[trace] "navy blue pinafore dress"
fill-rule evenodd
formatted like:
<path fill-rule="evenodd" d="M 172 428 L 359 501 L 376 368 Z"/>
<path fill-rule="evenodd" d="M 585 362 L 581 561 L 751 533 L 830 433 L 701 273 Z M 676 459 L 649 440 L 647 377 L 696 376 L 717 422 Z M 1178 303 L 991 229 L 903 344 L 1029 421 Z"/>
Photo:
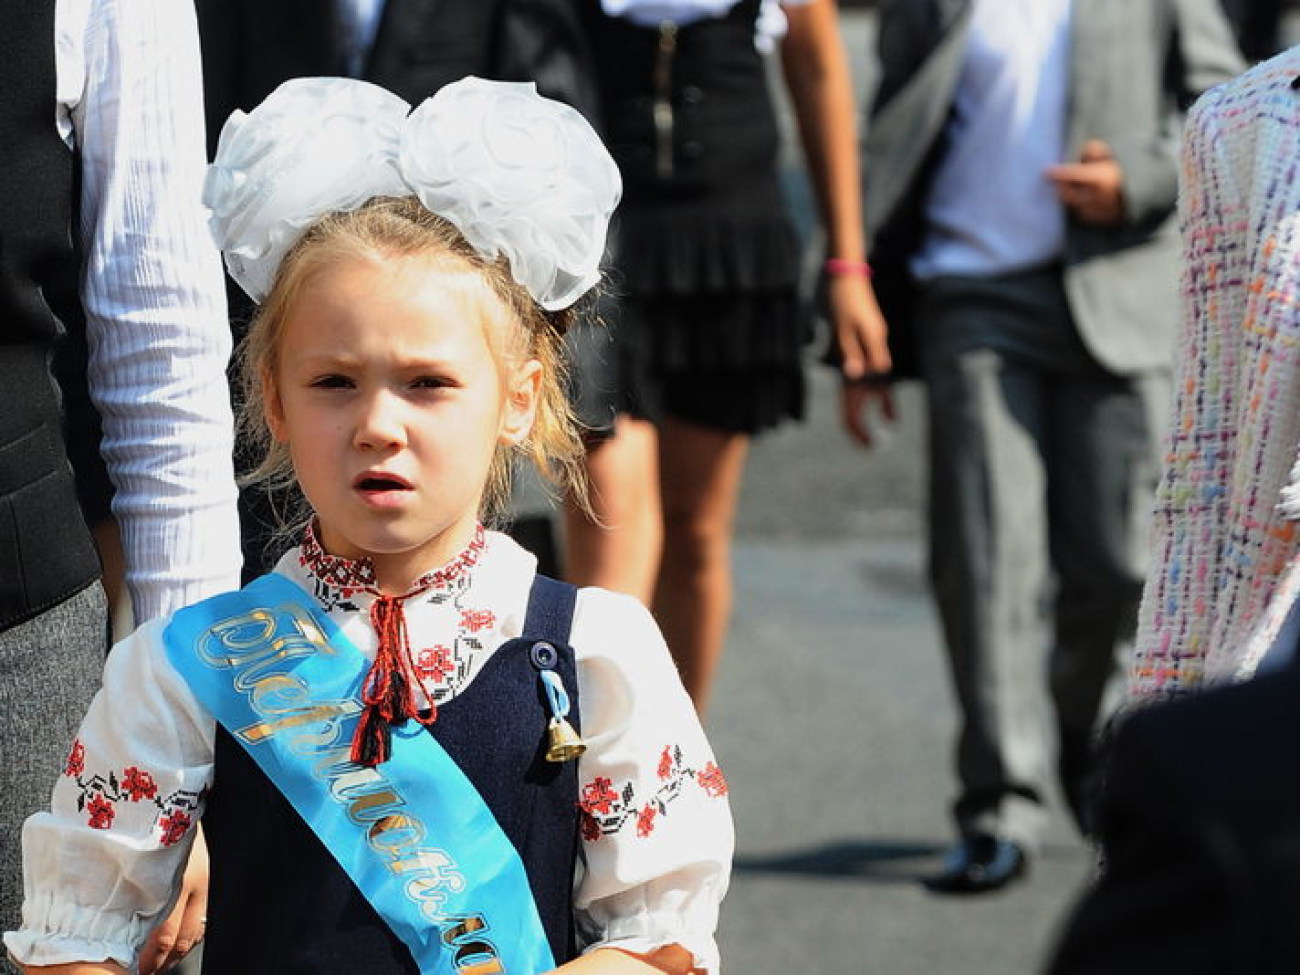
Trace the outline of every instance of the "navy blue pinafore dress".
<path fill-rule="evenodd" d="M 225 729 L 217 727 L 214 784 L 202 822 L 211 853 L 211 880 L 203 968 L 204 975 L 341 975 L 420 975 L 407 947 L 391 932 L 303 819 Z M 575 659 L 568 638 L 576 594 L 574 587 L 538 575 L 532 589 L 522 637 L 504 643 L 464 692 L 440 707 L 430 731 L 476 787 L 521 857 L 557 966 L 577 955 L 571 890 L 579 844 L 577 761 L 546 762 L 546 730 L 551 715 L 538 670 L 550 666 L 560 677 L 572 700 L 571 724 L 581 727 Z M 540 642 L 554 647 L 554 655 L 536 646 Z"/>

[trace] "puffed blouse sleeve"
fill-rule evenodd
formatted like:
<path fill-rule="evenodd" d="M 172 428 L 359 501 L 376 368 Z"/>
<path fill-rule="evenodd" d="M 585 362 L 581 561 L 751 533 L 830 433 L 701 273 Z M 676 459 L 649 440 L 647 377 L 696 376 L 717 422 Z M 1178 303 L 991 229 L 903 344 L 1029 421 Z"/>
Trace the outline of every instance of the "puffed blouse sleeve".
<path fill-rule="evenodd" d="M 25 895 L 21 930 L 5 934 L 5 945 L 16 959 L 27 966 L 112 960 L 134 972 L 140 947 L 174 900 L 212 774 L 213 725 L 165 654 L 161 640 L 165 619 L 147 623 L 109 652 L 101 688 L 93 699 L 53 791 L 51 810 L 30 816 L 22 830 Z"/>
<path fill-rule="evenodd" d="M 720 903 L 728 885 L 734 838 L 726 783 L 659 631 L 647 610 L 637 600 L 596 589 L 583 589 L 580 594 L 571 635 L 577 659 L 582 734 L 589 748 L 578 760 L 582 843 L 574 906 L 585 951 L 608 946 L 641 954 L 673 943 L 693 952 L 697 969 L 716 975 L 720 968 L 714 935 Z"/>

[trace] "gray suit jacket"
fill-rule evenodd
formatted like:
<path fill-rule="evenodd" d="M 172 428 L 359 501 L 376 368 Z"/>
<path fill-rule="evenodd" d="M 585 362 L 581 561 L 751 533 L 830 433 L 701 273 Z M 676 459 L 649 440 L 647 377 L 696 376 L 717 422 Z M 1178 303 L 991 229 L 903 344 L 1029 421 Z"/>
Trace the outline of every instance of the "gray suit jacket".
<path fill-rule="evenodd" d="M 1101 228 L 1071 221 L 1063 262 L 1071 307 L 1084 342 L 1100 363 L 1119 375 L 1168 366 L 1178 307 L 1178 247 L 1175 215 L 1179 135 L 1184 111 L 1200 93 L 1245 68 L 1217 0 L 1074 0 L 1067 141 L 1071 158 L 1089 138 L 1109 142 L 1124 171 L 1127 213 L 1121 225 Z M 863 150 L 865 217 L 878 293 L 891 327 L 891 339 L 902 376 L 913 372 L 910 260 L 924 232 L 924 204 L 931 172 L 944 151 L 944 137 L 961 71 L 972 0 L 887 0 L 881 11 L 879 36 L 880 82 L 866 128 Z"/>

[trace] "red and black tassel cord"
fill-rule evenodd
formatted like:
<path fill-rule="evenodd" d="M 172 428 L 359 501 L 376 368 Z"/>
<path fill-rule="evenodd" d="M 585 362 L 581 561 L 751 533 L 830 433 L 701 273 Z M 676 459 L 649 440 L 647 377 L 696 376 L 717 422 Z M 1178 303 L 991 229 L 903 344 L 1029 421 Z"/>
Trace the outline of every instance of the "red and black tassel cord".
<path fill-rule="evenodd" d="M 391 726 L 412 718 L 426 726 L 436 720 L 436 705 L 416 673 L 412 660 L 403 606 L 404 597 L 384 596 L 377 597 L 370 610 L 370 619 L 378 640 L 376 657 L 363 683 L 362 702 L 365 706 L 353 737 L 351 755 L 353 762 L 372 767 L 387 760 L 391 753 Z"/>

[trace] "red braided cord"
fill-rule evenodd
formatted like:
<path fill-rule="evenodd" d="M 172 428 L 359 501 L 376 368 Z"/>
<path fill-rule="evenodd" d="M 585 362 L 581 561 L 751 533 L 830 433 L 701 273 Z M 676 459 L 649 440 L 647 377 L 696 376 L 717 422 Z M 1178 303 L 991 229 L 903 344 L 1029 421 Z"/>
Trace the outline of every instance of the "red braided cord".
<path fill-rule="evenodd" d="M 371 606 L 370 617 L 377 639 L 376 657 L 362 685 L 362 699 L 365 709 L 357 725 L 352 744 L 352 761 L 371 766 L 387 761 L 391 750 L 391 726 L 412 717 L 426 726 L 436 720 L 436 705 L 414 669 L 410 649 L 402 597 L 380 595 Z"/>

